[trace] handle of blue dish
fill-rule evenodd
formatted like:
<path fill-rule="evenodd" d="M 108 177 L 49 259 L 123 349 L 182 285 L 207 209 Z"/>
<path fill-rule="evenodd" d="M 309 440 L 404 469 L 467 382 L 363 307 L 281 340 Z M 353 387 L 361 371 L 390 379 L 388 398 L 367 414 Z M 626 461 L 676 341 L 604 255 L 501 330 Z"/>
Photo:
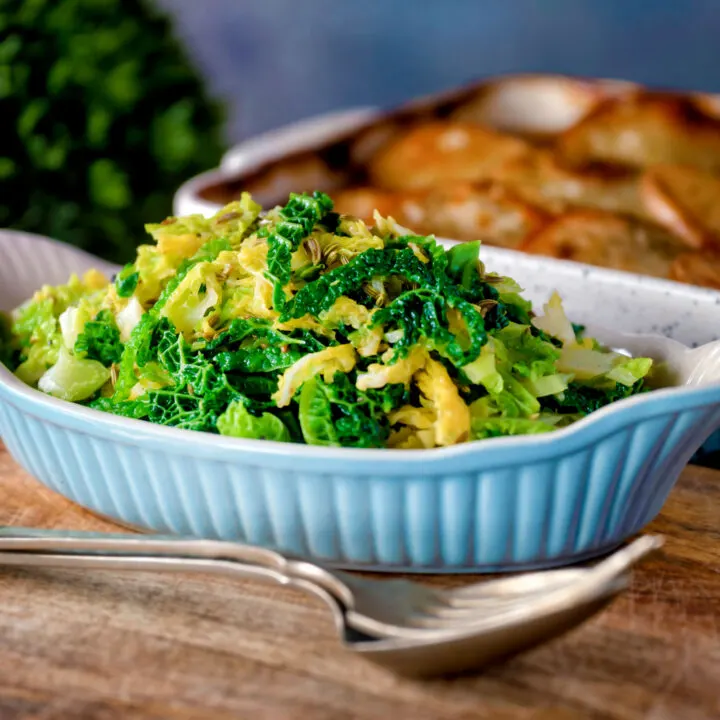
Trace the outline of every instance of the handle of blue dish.
<path fill-rule="evenodd" d="M 316 564 L 262 547 L 227 541 L 188 538 L 180 536 L 160 535 L 141 535 L 126 533 L 105 533 L 11 527 L 0 527 L 0 552 L 29 554 L 40 552 L 61 555 L 70 555 L 74 553 L 92 553 L 105 556 L 140 556 L 185 559 L 191 558 L 234 562 L 266 570 L 294 581 L 305 581 L 323 588 L 347 608 L 353 607 L 353 593 L 342 579 L 342 575 Z"/>

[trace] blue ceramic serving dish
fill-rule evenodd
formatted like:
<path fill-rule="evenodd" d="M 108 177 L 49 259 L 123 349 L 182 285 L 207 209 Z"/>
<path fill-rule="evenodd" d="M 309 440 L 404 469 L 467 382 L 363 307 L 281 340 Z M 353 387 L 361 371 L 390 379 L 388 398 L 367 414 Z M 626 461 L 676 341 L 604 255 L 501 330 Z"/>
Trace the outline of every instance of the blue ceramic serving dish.
<path fill-rule="evenodd" d="M 437 572 L 493 572 L 560 565 L 603 553 L 623 542 L 656 516 L 686 462 L 720 424 L 720 363 L 713 360 L 717 347 L 692 352 L 673 339 L 595 332 L 612 345 L 658 358 L 670 378 L 690 384 L 663 389 L 616 403 L 567 428 L 550 434 L 488 440 L 435 450 L 358 450 L 233 439 L 158 426 L 106 414 L 51 398 L 24 385 L 0 365 L 0 435 L 15 459 L 45 485 L 89 509 L 130 525 L 166 532 L 245 541 L 351 568 Z M 65 282 L 69 273 L 93 266 L 112 272 L 111 266 L 59 243 L 20 233 L 0 232 L 0 309 L 13 307 L 44 282 Z M 620 287 L 614 273 L 488 249 L 483 258 L 491 269 L 512 263 L 515 278 L 548 277 L 562 291 L 584 273 L 586 288 Z M 695 302 L 696 316 L 717 311 L 717 294 L 644 278 L 646 302 L 669 295 L 678 318 Z M 604 319 L 612 316 L 609 297 L 604 302 Z M 637 300 L 638 314 L 653 312 Z"/>

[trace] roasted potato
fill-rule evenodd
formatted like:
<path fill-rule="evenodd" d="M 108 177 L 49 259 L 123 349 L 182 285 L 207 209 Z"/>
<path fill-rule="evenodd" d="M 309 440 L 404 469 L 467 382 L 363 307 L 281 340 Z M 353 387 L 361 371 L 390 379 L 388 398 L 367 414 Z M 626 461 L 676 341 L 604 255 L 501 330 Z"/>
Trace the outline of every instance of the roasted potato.
<path fill-rule="evenodd" d="M 571 77 L 540 75 L 523 75 L 492 82 L 458 107 L 450 116 L 453 120 L 476 123 L 502 131 L 540 139 L 550 137 L 571 127 L 586 115 L 611 92 L 628 92 L 633 86 L 629 83 L 588 81 Z"/>
<path fill-rule="evenodd" d="M 642 198 L 648 210 L 656 220 L 683 239 L 690 247 L 699 248 L 706 246 L 720 248 L 720 178 L 710 173 L 690 167 L 675 165 L 657 165 L 645 171 L 642 181 Z"/>
<path fill-rule="evenodd" d="M 691 284 L 720 290 L 720 253 L 716 251 L 707 251 L 703 252 L 686 252 L 677 256 L 671 265 L 669 275 L 671 279 Z"/>
<path fill-rule="evenodd" d="M 526 252 L 575 261 L 618 270 L 640 273 L 660 277 L 667 277 L 673 261 L 686 246 L 663 227 L 632 218 L 600 211 L 578 210 L 563 215 L 531 237 L 519 248 Z"/>
<path fill-rule="evenodd" d="M 487 129 L 477 125 L 444 121 L 433 121 L 417 125 L 406 133 L 379 150 L 368 166 L 371 183 L 380 188 L 394 190 L 419 190 L 456 182 L 477 182 L 493 178 L 503 165 L 533 150 L 531 146 L 522 140 Z"/>
<path fill-rule="evenodd" d="M 506 188 L 496 183 L 487 182 L 475 185 L 463 184 L 433 189 L 426 194 L 421 205 L 418 201 L 412 206 L 406 205 L 406 221 L 411 226 L 415 225 L 423 232 L 461 240 L 481 240 L 487 244 L 509 248 L 516 248 L 550 220 L 546 213 L 521 199 Z"/>
<path fill-rule="evenodd" d="M 340 213 L 352 215 L 362 220 L 369 225 L 374 224 L 373 216 L 376 209 L 382 216 L 391 216 L 400 223 L 404 224 L 403 202 L 407 195 L 400 193 L 368 187 L 357 187 L 342 190 L 332 194 L 335 210 Z"/>
<path fill-rule="evenodd" d="M 511 248 L 516 248 L 530 235 L 536 232 L 550 219 L 543 211 L 520 199 L 506 188 L 494 183 L 483 183 L 478 185 L 456 184 L 424 191 L 404 192 L 381 191 L 370 188 L 357 188 L 334 194 L 335 206 L 338 211 L 353 214 L 369 223 L 373 223 L 373 213 L 376 208 L 382 215 L 391 216 L 402 225 L 407 225 L 417 232 L 436 235 L 460 240 L 482 240 L 488 244 Z"/>
<path fill-rule="evenodd" d="M 580 172 L 563 167 L 549 150 L 537 150 L 518 159 L 507 163 L 495 173 L 494 179 L 510 188 L 528 201 L 556 214 L 575 208 L 599 209 L 645 217 L 647 212 L 640 199 L 637 173 L 624 171 Z"/>
<path fill-rule="evenodd" d="M 561 159 L 574 167 L 585 167 L 597 164 L 606 164 L 637 168 L 660 163 L 683 164 L 710 171 L 720 171 L 720 120 L 710 115 L 691 98 L 665 94 L 640 92 L 631 97 L 609 99 L 599 105 L 575 126 L 561 134 L 556 144 L 556 149 Z"/>

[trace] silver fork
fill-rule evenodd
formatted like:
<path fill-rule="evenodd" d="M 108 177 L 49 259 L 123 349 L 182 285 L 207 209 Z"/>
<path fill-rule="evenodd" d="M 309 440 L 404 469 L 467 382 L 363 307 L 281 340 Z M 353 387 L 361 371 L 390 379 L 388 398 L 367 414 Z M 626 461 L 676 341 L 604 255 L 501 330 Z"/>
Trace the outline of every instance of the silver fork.
<path fill-rule="evenodd" d="M 591 568 L 575 568 L 540 572 L 482 582 L 451 590 L 435 589 L 409 580 L 373 580 L 330 569 L 322 565 L 285 556 L 273 550 L 231 542 L 189 539 L 172 536 L 86 533 L 6 527 L 0 529 L 0 564 L 146 570 L 175 572 L 192 571 L 229 573 L 278 582 L 318 594 L 318 588 L 342 607 L 344 620 L 354 630 L 376 638 L 423 639 L 431 633 L 517 622 L 527 615 L 528 610 L 552 612 L 557 605 L 574 601 L 579 604 L 617 590 L 627 579 L 626 573 L 634 563 L 662 544 L 662 538 L 646 535 Z"/>

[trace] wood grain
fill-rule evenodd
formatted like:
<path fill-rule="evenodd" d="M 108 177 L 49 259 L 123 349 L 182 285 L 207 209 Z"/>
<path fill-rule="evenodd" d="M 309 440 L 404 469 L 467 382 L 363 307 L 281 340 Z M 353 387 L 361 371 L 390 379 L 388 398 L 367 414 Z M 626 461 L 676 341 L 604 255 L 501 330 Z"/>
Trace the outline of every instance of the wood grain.
<path fill-rule="evenodd" d="M 636 571 L 631 589 L 600 615 L 567 636 L 479 676 L 444 681 L 418 682 L 400 679 L 345 652 L 338 645 L 328 613 L 321 604 L 296 593 L 261 584 L 200 577 L 4 569 L 0 571 L 0 720 L 78 718 L 105 720 L 137 718 L 141 720 L 207 718 L 277 719 L 464 718 L 506 718 L 690 720 L 720 719 L 720 472 L 689 466 L 652 530 L 667 535 L 666 548 Z M 81 529 L 117 529 L 44 488 L 19 469 L 0 445 L 0 524 Z M 433 578 L 434 584 L 471 582 L 471 578 Z"/>

